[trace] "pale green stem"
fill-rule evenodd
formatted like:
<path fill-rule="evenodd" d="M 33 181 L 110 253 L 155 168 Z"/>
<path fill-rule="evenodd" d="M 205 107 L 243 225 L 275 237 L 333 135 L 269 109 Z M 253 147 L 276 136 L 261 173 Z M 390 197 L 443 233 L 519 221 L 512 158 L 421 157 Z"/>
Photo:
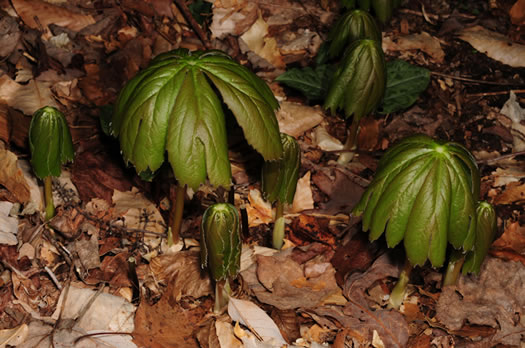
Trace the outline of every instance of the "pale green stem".
<path fill-rule="evenodd" d="M 215 297 L 214 312 L 218 314 L 228 305 L 230 294 L 231 296 L 231 290 L 228 278 L 223 280 L 216 281 L 215 286 Z"/>
<path fill-rule="evenodd" d="M 413 268 L 410 262 L 406 259 L 404 267 L 400 274 L 397 282 L 390 295 L 389 303 L 389 307 L 392 308 L 398 309 L 401 305 L 404 299 L 406 291 L 406 288 L 409 282 L 411 272 Z"/>
<path fill-rule="evenodd" d="M 343 148 L 344 152 L 341 153 L 338 159 L 337 163 L 340 165 L 346 165 L 352 160 L 355 153 L 356 145 L 357 141 L 357 137 L 359 126 L 359 121 L 355 116 L 351 124 L 346 141 Z"/>
<path fill-rule="evenodd" d="M 52 192 L 52 176 L 48 176 L 44 178 L 44 192 L 45 206 L 46 204 L 45 210 L 46 212 L 45 217 L 46 222 L 55 216 L 55 209 Z"/>
<path fill-rule="evenodd" d="M 272 243 L 274 248 L 278 250 L 282 248 L 284 238 L 285 230 L 285 220 L 283 215 L 284 209 L 284 204 L 277 200 L 276 206 L 275 223 L 274 223 Z"/>
<path fill-rule="evenodd" d="M 456 285 L 465 259 L 465 255 L 460 251 L 455 250 L 452 254 L 446 270 L 443 283 L 443 287 L 452 285 Z"/>
<path fill-rule="evenodd" d="M 170 215 L 171 225 L 168 231 L 168 246 L 178 243 L 180 238 L 180 234 L 182 223 L 182 219 L 184 207 L 184 201 L 186 189 L 185 186 L 177 185 L 176 192 L 175 203 L 171 210 L 171 217 Z"/>

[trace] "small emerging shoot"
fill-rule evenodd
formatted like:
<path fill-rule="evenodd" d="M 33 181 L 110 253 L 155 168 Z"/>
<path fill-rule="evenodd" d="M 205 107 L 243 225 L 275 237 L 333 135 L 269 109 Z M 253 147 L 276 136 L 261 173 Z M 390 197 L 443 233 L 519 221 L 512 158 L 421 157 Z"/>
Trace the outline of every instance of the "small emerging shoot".
<path fill-rule="evenodd" d="M 46 221 L 52 218 L 55 214 L 55 208 L 52 193 L 52 176 L 56 177 L 60 176 L 62 165 L 68 162 L 72 162 L 74 158 L 74 150 L 71 135 L 66 121 L 64 116 L 60 111 L 53 107 L 46 106 L 36 111 L 33 115 L 29 129 L 29 142 L 31 154 L 31 163 L 34 172 L 38 178 L 44 180 L 45 219 Z"/>

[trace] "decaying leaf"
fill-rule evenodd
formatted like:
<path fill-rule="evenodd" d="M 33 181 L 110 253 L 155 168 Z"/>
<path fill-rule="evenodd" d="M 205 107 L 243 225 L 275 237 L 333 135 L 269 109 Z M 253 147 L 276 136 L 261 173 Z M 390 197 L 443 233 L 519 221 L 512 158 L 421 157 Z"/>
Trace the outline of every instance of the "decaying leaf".
<path fill-rule="evenodd" d="M 280 102 L 280 108 L 276 113 L 279 124 L 280 131 L 297 138 L 307 131 L 318 125 L 324 119 L 324 115 L 319 107 L 312 107 L 296 103 L 286 101 Z"/>
<path fill-rule="evenodd" d="M 525 46 L 511 41 L 503 35 L 489 30 L 479 25 L 462 30 L 459 37 L 470 44 L 477 50 L 485 54 L 489 57 L 512 67 L 525 67 Z"/>
<path fill-rule="evenodd" d="M 325 127 L 319 126 L 314 129 L 313 134 L 313 138 L 314 144 L 322 150 L 327 151 L 338 151 L 343 149 L 343 144 L 336 138 L 329 134 Z"/>
<path fill-rule="evenodd" d="M 451 330 L 459 330 L 467 321 L 471 325 L 486 325 L 499 330 L 495 335 L 484 340 L 488 344 L 494 346 L 501 344 L 519 346 L 525 337 L 525 324 L 521 319 L 525 314 L 525 289 L 523 285 L 525 280 L 525 265 L 518 262 L 507 262 L 493 258 L 487 258 L 483 266 L 479 277 L 461 277 L 457 286 L 445 287 L 441 294 L 436 308 L 438 320 Z"/>
<path fill-rule="evenodd" d="M 290 210 L 291 213 L 297 213 L 305 210 L 314 209 L 314 204 L 313 195 L 311 187 L 311 173 L 309 170 L 303 177 L 298 180 L 297 185 L 296 191 L 294 197 L 292 206 Z"/>
<path fill-rule="evenodd" d="M 21 203 L 26 203 L 30 201 L 31 197 L 30 188 L 21 169 L 17 165 L 18 160 L 16 155 L 5 148 L 3 144 L 0 144 L 0 163 L 2 163 L 0 170 L 0 185 L 6 188 L 12 195 L 15 200 Z"/>
<path fill-rule="evenodd" d="M 516 25 L 521 25 L 525 24 L 525 0 L 517 0 L 514 4 L 509 12 L 509 14 L 511 18 L 512 23 Z"/>
<path fill-rule="evenodd" d="M 24 342 L 27 336 L 28 332 L 28 324 L 22 324 L 18 326 L 10 329 L 0 330 L 0 346 L 4 347 L 8 345 L 11 346 L 16 346 Z"/>
<path fill-rule="evenodd" d="M 46 26 L 50 24 L 55 24 L 70 29 L 74 31 L 78 31 L 91 24 L 95 23 L 94 18 L 90 15 L 85 15 L 73 12 L 65 8 L 57 6 L 47 2 L 39 0 L 14 0 L 12 3 L 15 9 L 26 25 L 34 29 L 38 29 L 42 26 Z"/>
<path fill-rule="evenodd" d="M 254 303 L 250 301 L 231 298 L 228 304 L 228 313 L 234 322 L 235 321 L 241 323 L 253 331 L 267 343 L 279 346 L 285 345 L 286 343 L 274 321 L 259 307 Z"/>
<path fill-rule="evenodd" d="M 516 221 L 508 224 L 505 229 L 503 233 L 493 244 L 493 248 L 499 249 L 510 250 L 520 254 L 525 254 L 525 226 L 521 226 L 519 222 Z"/>
<path fill-rule="evenodd" d="M 275 38 L 268 36 L 268 25 L 261 15 L 250 28 L 240 38 L 240 46 L 244 53 L 245 52 L 254 53 L 263 59 L 272 66 L 278 68 L 283 68 L 285 64 L 277 46 Z M 257 65 L 264 67 L 264 62 Z"/>
<path fill-rule="evenodd" d="M 294 249 L 290 248 L 272 256 L 257 256 L 257 264 L 240 273 L 244 280 L 259 301 L 272 305 L 280 309 L 309 308 L 317 306 L 332 295 L 340 294 L 341 289 L 337 285 L 335 279 L 335 271 L 331 264 L 321 255 L 302 264 L 297 263 L 291 256 Z"/>
<path fill-rule="evenodd" d="M 509 98 L 500 111 L 500 113 L 506 116 L 513 121 L 510 129 L 513 139 L 513 151 L 516 152 L 521 151 L 525 151 L 525 125 L 522 124 L 525 120 L 525 109 L 521 107 L 518 101 L 515 93 L 511 91 Z M 523 46 L 523 50 L 522 59 L 525 60 L 525 46 Z"/>
<path fill-rule="evenodd" d="M 246 210 L 248 215 L 248 219 L 249 227 L 253 227 L 262 224 L 267 224 L 273 221 L 273 217 L 272 208 L 271 204 L 263 199 L 260 191 L 256 189 L 251 189 L 248 196 L 249 204 L 246 205 Z"/>
<path fill-rule="evenodd" d="M 522 204 L 525 200 L 525 183 L 521 184 L 518 182 L 513 182 L 508 184 L 502 192 L 494 198 L 494 204 Z"/>
<path fill-rule="evenodd" d="M 51 83 L 34 80 L 30 80 L 27 84 L 22 85 L 10 79 L 7 75 L 0 76 L 0 98 L 6 101 L 9 106 L 22 111 L 25 115 L 32 115 L 37 110 L 45 106 L 59 107 L 53 97 L 51 90 Z"/>
<path fill-rule="evenodd" d="M 395 51 L 416 50 L 420 50 L 430 56 L 437 63 L 443 63 L 445 56 L 445 54 L 438 39 L 423 31 L 418 34 L 413 34 L 394 38 L 390 37 L 385 37 L 382 42 L 382 47 L 384 51 Z"/>

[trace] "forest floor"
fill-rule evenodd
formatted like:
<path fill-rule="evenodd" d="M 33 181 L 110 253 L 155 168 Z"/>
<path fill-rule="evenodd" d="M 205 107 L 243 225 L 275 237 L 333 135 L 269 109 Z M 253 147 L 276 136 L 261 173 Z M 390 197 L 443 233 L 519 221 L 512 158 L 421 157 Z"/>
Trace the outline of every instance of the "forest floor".
<path fill-rule="evenodd" d="M 216 0 L 212 7 L 204 1 L 136 0 L 59 1 L 25 0 L 1 0 L 0 25 L 0 346 L 34 347 L 279 347 L 283 346 L 318 347 L 523 347 L 525 340 L 525 64 L 525 1 L 495 0 L 487 1 L 405 0 L 383 29 L 383 48 L 387 62 L 398 58 L 430 71 L 430 83 L 411 107 L 388 114 L 374 113 L 362 119 L 355 158 L 344 167 L 336 162 L 348 130 L 345 120 L 322 109 L 322 101 L 310 101 L 274 79 L 288 69 L 312 66 L 320 45 L 341 13 L 338 1 Z M 186 193 L 181 242 L 169 248 L 166 242 L 170 203 L 175 197 L 175 180 L 168 166 L 151 182 L 142 181 L 122 160 L 118 141 L 104 133 L 99 119 L 115 101 L 123 85 L 160 53 L 180 47 L 193 49 L 219 48 L 266 80 L 281 105 L 277 115 L 281 131 L 293 135 L 301 145 L 302 159 L 295 201 L 286 211 L 286 245 L 280 253 L 271 248 L 272 206 L 261 197 L 261 157 L 247 145 L 237 124 L 228 126 L 233 179 L 232 192 L 206 185 Z M 411 276 L 407 295 L 399 311 L 387 308 L 389 294 L 404 264 L 403 247 L 388 249 L 383 239 L 371 243 L 351 211 L 372 179 L 383 152 L 405 136 L 419 133 L 462 144 L 475 155 L 481 174 L 481 199 L 493 204 L 497 213 L 497 236 L 479 275 L 461 276 L 457 286 L 441 287 L 444 268 L 416 267 Z M 241 270 L 234 283 L 231 305 L 220 314 L 213 312 L 213 283 L 199 261 L 200 218 L 209 205 L 233 199 L 243 216 Z M 32 113 L 44 106 L 55 106 L 65 114 L 73 139 L 75 158 L 53 182 L 58 214 L 48 222 L 43 222 L 43 183 L 31 173 L 28 133 Z"/>

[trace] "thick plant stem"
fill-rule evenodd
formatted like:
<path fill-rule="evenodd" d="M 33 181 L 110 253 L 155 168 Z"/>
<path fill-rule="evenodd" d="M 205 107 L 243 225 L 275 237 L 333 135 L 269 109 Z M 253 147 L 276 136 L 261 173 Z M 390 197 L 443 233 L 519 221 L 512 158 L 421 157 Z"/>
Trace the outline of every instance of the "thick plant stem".
<path fill-rule="evenodd" d="M 284 208 L 284 204 L 278 200 L 276 204 L 276 211 L 272 242 L 274 248 L 278 250 L 282 248 L 285 230 L 285 220 L 283 214 Z"/>
<path fill-rule="evenodd" d="M 448 263 L 443 283 L 443 287 L 444 286 L 456 285 L 465 259 L 465 255 L 461 251 L 455 250 L 452 254 Z"/>
<path fill-rule="evenodd" d="M 341 153 L 338 159 L 337 163 L 340 165 L 345 165 L 352 160 L 355 153 L 354 150 L 356 149 L 357 137 L 359 126 L 359 120 L 354 116 L 353 120 L 351 124 L 347 138 L 343 148 L 344 152 Z"/>
<path fill-rule="evenodd" d="M 170 216 L 171 224 L 170 228 L 168 232 L 168 246 L 171 246 L 179 241 L 180 237 L 180 232 L 182 224 L 182 219 L 184 207 L 184 201 L 186 189 L 185 186 L 177 185 L 175 199 L 175 203 L 172 207 Z"/>
<path fill-rule="evenodd" d="M 44 178 L 44 197 L 46 206 L 45 209 L 46 212 L 45 217 L 46 222 L 55 216 L 55 208 L 53 200 L 52 189 L 52 176 L 48 176 Z"/>
<path fill-rule="evenodd" d="M 218 314 L 223 310 L 223 308 L 227 306 L 231 292 L 230 284 L 229 283 L 229 279 L 224 279 L 222 280 L 216 281 L 215 286 L 215 297 L 214 312 Z"/>
<path fill-rule="evenodd" d="M 389 307 L 392 308 L 398 309 L 401 305 L 404 299 L 407 285 L 409 281 L 411 272 L 413 268 L 410 262 L 406 259 L 404 267 L 400 274 L 398 281 L 392 291 L 390 295 L 389 303 Z"/>

